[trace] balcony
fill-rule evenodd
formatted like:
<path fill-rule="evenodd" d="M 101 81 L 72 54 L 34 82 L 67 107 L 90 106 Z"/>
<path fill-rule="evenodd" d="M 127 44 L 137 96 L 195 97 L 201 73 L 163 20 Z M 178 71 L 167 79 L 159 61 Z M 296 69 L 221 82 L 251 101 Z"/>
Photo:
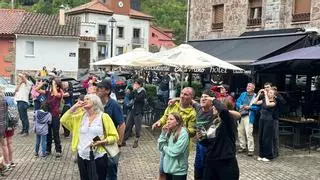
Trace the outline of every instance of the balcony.
<path fill-rule="evenodd" d="M 110 41 L 111 40 L 110 35 L 106 35 L 98 34 L 97 37 L 97 41 Z"/>
<path fill-rule="evenodd" d="M 300 13 L 298 14 L 293 14 L 292 17 L 292 22 L 297 22 L 310 21 L 310 13 Z"/>
<path fill-rule="evenodd" d="M 257 26 L 261 25 L 261 18 L 249 18 L 247 21 L 247 26 Z"/>
<path fill-rule="evenodd" d="M 223 22 L 221 23 L 212 23 L 211 28 L 213 29 L 211 30 L 223 29 Z"/>
<path fill-rule="evenodd" d="M 145 39 L 141 38 L 137 37 L 139 38 L 132 38 L 132 44 L 141 44 L 139 45 L 144 44 L 144 40 Z"/>

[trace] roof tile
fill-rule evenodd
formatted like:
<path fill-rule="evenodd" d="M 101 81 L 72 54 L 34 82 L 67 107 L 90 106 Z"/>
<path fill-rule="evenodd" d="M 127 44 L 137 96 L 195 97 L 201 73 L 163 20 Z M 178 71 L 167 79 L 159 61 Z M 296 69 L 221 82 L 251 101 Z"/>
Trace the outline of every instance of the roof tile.
<path fill-rule="evenodd" d="M 79 37 L 80 33 L 80 17 L 72 16 L 66 16 L 65 25 L 59 25 L 59 16 L 57 15 L 38 14 L 36 13 L 25 13 L 25 15 L 20 25 L 15 31 L 16 34 L 36 35 L 53 36 L 72 36 Z"/>
<path fill-rule="evenodd" d="M 13 35 L 16 29 L 19 25 L 25 13 L 25 11 L 20 9 L 0 9 L 0 34 L 4 34 Z"/>

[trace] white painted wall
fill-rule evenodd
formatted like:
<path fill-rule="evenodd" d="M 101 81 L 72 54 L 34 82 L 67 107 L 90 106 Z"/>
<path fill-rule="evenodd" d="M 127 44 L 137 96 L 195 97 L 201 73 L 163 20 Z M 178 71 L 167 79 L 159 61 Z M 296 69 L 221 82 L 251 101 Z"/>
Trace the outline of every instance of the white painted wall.
<path fill-rule="evenodd" d="M 141 29 L 141 36 L 144 40 L 142 47 L 148 50 L 149 48 L 149 32 L 150 22 L 146 20 L 133 19 L 128 16 L 115 14 L 113 16 L 117 22 L 117 26 L 121 26 L 124 27 L 124 38 L 117 38 L 116 36 L 117 32 L 117 28 L 115 26 L 113 33 L 113 54 L 115 57 L 116 51 L 116 46 L 124 47 L 124 51 L 132 51 L 132 46 L 133 28 L 137 28 Z M 99 25 L 107 25 L 107 35 L 111 36 L 111 29 L 109 26 L 108 21 L 112 17 L 108 15 L 89 13 L 85 14 L 87 15 L 83 14 L 78 15 L 81 19 L 82 24 L 81 25 L 81 36 L 89 36 L 97 38 Z M 110 57 L 111 48 L 111 44 L 110 40 L 105 42 L 95 42 L 86 47 L 91 47 L 91 54 L 90 61 L 93 62 L 98 61 L 98 43 L 102 43 L 107 44 L 108 50 L 108 57 Z M 95 26 L 95 31 L 92 30 L 92 26 Z M 80 43 L 80 47 L 83 47 L 83 43 Z M 86 30 L 89 33 L 85 33 Z"/>
<path fill-rule="evenodd" d="M 45 65 L 49 71 L 54 67 L 58 70 L 76 72 L 78 71 L 78 54 L 79 42 L 78 38 L 49 37 L 31 36 L 22 36 L 18 35 L 16 42 L 16 70 L 40 70 Z M 34 41 L 34 56 L 30 56 L 26 55 L 26 41 Z M 70 57 L 68 53 L 75 53 L 75 57 Z"/>

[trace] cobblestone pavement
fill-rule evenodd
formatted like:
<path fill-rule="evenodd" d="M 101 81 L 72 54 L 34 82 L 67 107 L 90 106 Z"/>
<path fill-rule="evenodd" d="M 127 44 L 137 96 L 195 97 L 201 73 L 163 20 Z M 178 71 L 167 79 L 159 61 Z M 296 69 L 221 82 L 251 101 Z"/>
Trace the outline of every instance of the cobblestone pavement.
<path fill-rule="evenodd" d="M 33 156 L 34 146 L 34 134 L 32 133 L 27 137 L 21 137 L 18 135 L 14 135 L 14 160 L 18 164 L 16 168 L 8 173 L 8 176 L 0 178 L 0 179 L 17 180 L 35 179 L 36 180 L 44 179 L 53 180 L 64 180 L 79 179 L 78 170 L 77 166 L 72 160 L 72 154 L 70 150 L 70 139 L 61 138 L 63 150 L 63 155 L 61 159 L 56 159 L 54 154 L 45 158 L 37 158 Z M 282 148 L 280 157 L 271 162 L 265 163 L 257 161 L 256 157 L 252 158 L 240 153 L 237 157 L 240 169 L 240 179 L 247 180 L 247 179 L 258 180 L 274 180 L 278 179 L 289 180 L 320 180 L 320 152 L 312 151 L 310 155 L 306 150 L 297 150 L 293 151 Z M 119 180 L 125 180 L 156 179 L 158 171 L 159 157 L 159 153 L 156 147 L 156 134 L 151 133 L 146 126 L 143 130 L 141 140 L 138 148 L 132 149 L 132 140 L 127 141 L 127 146 L 121 149 L 122 152 L 119 167 Z M 189 160 L 190 164 L 189 168 L 188 179 L 193 180 L 193 168 L 192 164 L 194 157 L 194 153 L 191 153 Z M 34 126 L 32 121 L 30 127 Z"/>

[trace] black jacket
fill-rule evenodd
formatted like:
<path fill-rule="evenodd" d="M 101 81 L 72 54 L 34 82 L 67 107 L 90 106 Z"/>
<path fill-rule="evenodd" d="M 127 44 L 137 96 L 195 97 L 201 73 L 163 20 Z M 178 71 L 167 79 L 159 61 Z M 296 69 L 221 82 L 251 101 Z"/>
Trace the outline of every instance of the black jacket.
<path fill-rule="evenodd" d="M 219 101 L 214 99 L 213 104 L 217 110 L 221 119 L 221 124 L 217 127 L 216 132 L 216 136 L 213 138 L 205 139 L 199 142 L 203 145 L 208 148 L 207 149 L 206 160 L 212 161 L 213 160 L 217 160 L 235 158 L 236 152 L 236 136 L 237 130 L 236 125 L 236 121 L 231 115 L 225 105 L 224 105 Z"/>
<path fill-rule="evenodd" d="M 147 95 L 146 90 L 142 87 L 133 91 L 134 102 L 133 106 L 132 111 L 134 114 L 135 115 L 139 114 L 143 114 L 145 102 Z"/>

